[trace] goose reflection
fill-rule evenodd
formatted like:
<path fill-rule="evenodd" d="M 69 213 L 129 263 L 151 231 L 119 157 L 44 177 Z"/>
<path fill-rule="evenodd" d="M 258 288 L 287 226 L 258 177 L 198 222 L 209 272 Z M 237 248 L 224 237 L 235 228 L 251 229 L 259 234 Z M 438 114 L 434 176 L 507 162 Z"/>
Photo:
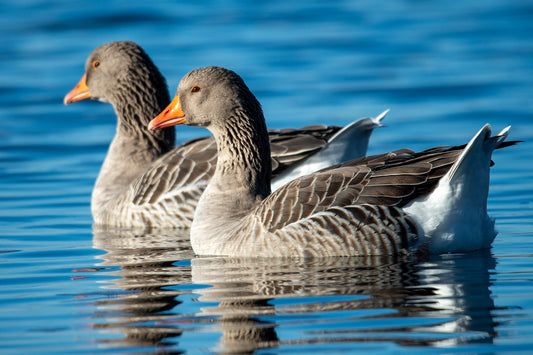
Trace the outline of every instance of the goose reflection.
<path fill-rule="evenodd" d="M 119 339 L 110 335 L 101 341 L 111 347 L 147 347 L 168 352 L 178 351 L 178 341 L 183 338 L 183 332 L 190 332 L 188 340 L 195 339 L 209 352 L 234 353 L 249 353 L 268 348 L 287 348 L 297 351 L 319 344 L 325 351 L 338 351 L 339 344 L 384 344 L 392 343 L 402 346 L 438 346 L 490 342 L 497 336 L 492 315 L 494 304 L 490 294 L 490 270 L 495 269 L 495 261 L 489 252 L 447 255 L 421 261 L 413 257 L 324 258 L 312 259 L 255 258 L 251 259 L 217 257 L 209 258 L 195 258 L 190 248 L 187 233 L 152 234 L 100 231 L 94 230 L 94 247 L 107 251 L 98 265 L 113 269 L 107 275 L 117 276 L 101 286 L 112 295 L 97 301 L 98 313 L 93 315 L 95 327 L 109 332 L 123 334 Z M 206 337 L 206 332 L 215 335 Z"/>
<path fill-rule="evenodd" d="M 425 313 L 425 317 L 435 317 L 450 316 L 454 320 L 434 326 L 430 330 L 444 334 L 454 334 L 455 338 L 436 340 L 435 345 L 445 346 L 458 344 L 462 342 L 492 343 L 497 334 L 495 329 L 498 324 L 493 320 L 492 312 L 495 308 L 490 289 L 491 284 L 490 277 L 490 271 L 496 269 L 496 262 L 489 250 L 483 250 L 475 253 L 461 254 L 450 254 L 435 257 L 431 260 L 421 264 L 419 273 L 422 283 L 437 290 L 435 297 L 428 299 L 419 298 L 412 300 L 427 307 L 431 310 Z"/>
<path fill-rule="evenodd" d="M 178 297 L 182 292 L 166 288 L 170 286 L 186 284 L 190 283 L 190 268 L 187 261 L 184 266 L 173 265 L 177 261 L 191 259 L 194 255 L 191 250 L 187 231 L 173 231 L 169 234 L 147 234 L 143 231 L 101 230 L 93 228 L 93 244 L 95 248 L 105 250 L 106 254 L 99 256 L 103 261 L 97 266 L 120 267 L 108 274 L 118 278 L 108 281 L 102 288 L 115 291 L 112 297 L 98 301 L 99 312 L 95 316 L 95 327 L 124 335 L 122 339 L 110 338 L 103 341 L 113 346 L 153 346 L 162 347 L 174 345 L 164 339 L 181 335 L 182 330 L 174 326 L 164 326 L 164 321 L 170 317 L 176 317 L 181 302 Z"/>
<path fill-rule="evenodd" d="M 200 290 L 199 301 L 214 303 L 218 306 L 202 308 L 203 314 L 218 318 L 216 329 L 222 333 L 218 350 L 225 353 L 248 353 L 258 349 L 293 344 L 328 342 L 336 340 L 323 338 L 329 331 L 329 326 L 340 319 L 329 318 L 330 313 L 342 317 L 341 321 L 357 322 L 373 315 L 381 317 L 398 312 L 406 313 L 418 311 L 406 305 L 406 297 L 410 294 L 431 296 L 435 291 L 431 288 L 419 288 L 409 291 L 407 287 L 418 285 L 416 262 L 407 258 L 401 259 L 394 257 L 381 256 L 364 258 L 275 259 L 198 258 L 191 260 L 193 284 L 209 284 L 213 287 Z M 286 329 L 299 331 L 303 337 L 283 341 L 278 338 L 277 331 Z M 347 339 L 337 339 L 343 342 Z"/>
<path fill-rule="evenodd" d="M 250 353 L 258 349 L 285 346 L 304 346 L 314 344 L 332 345 L 331 351 L 336 350 L 334 343 L 391 342 L 404 346 L 444 346 L 463 343 L 490 342 L 495 333 L 491 312 L 495 307 L 490 296 L 488 268 L 494 268 L 494 259 L 487 253 L 439 257 L 427 262 L 418 262 L 415 258 L 405 257 L 329 258 L 312 260 L 280 259 L 197 258 L 192 260 L 192 283 L 207 284 L 212 287 L 199 290 L 199 301 L 218 304 L 202 308 L 202 314 L 216 319 L 215 330 L 222 333 L 217 350 L 226 353 Z"/>

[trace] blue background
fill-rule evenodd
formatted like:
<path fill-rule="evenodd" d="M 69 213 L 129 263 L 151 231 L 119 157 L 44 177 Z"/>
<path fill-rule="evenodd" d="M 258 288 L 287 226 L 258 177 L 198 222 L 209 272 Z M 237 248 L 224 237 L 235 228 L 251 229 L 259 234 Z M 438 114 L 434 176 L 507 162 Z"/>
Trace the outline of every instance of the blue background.
<path fill-rule="evenodd" d="M 270 1 L 262 3 L 239 1 L 172 2 L 168 1 L 83 1 L 3 1 L 0 10 L 0 344 L 7 353 L 99 353 L 171 351 L 200 352 L 234 351 L 239 348 L 285 353 L 359 352 L 380 353 L 407 351 L 414 353 L 527 353 L 533 345 L 530 334 L 533 330 L 533 257 L 533 171 L 531 142 L 533 138 L 533 1 L 464 1 L 448 3 L 392 0 L 384 3 L 345 1 Z M 295 127 L 316 123 L 344 125 L 359 117 L 373 116 L 390 107 L 385 123 L 371 138 L 369 154 L 407 147 L 417 150 L 439 145 L 465 143 L 484 123 L 491 123 L 496 131 L 512 124 L 511 137 L 525 142 L 495 153 L 488 207 L 499 233 L 490 252 L 436 257 L 425 263 L 391 260 L 334 260 L 317 265 L 298 262 L 193 261 L 185 238 L 174 235 L 100 235 L 91 228 L 90 193 L 116 125 L 112 106 L 94 101 L 64 106 L 61 99 L 80 80 L 88 54 L 97 46 L 113 40 L 132 40 L 144 47 L 165 76 L 172 94 L 183 74 L 198 66 L 219 65 L 238 71 L 261 102 L 270 128 Z M 262 339 L 231 343 L 231 329 L 267 330 Z M 197 128 L 177 127 L 178 142 L 209 133 Z"/>

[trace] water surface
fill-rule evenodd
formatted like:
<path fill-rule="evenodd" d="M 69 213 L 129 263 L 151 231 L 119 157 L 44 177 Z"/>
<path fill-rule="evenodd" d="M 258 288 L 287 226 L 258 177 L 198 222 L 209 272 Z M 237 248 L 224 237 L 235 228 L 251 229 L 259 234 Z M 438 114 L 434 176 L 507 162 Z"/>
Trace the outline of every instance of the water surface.
<path fill-rule="evenodd" d="M 96 1 L 73 5 L 70 1 L 3 1 L 0 9 L 0 338 L 5 354 L 49 353 L 300 353 L 408 353 L 423 354 L 458 353 L 528 353 L 532 347 L 533 317 L 533 171 L 531 142 L 533 138 L 533 21 L 533 4 L 529 1 L 466 1 L 444 4 L 397 0 L 378 5 L 372 2 L 272 1 L 262 4 L 234 1 L 208 1 L 203 3 L 130 1 L 126 3 Z M 492 249 L 474 253 L 436 256 L 422 261 L 411 258 L 331 258 L 319 260 L 271 259 L 194 258 L 186 235 L 178 233 L 105 232 L 93 230 L 89 204 L 91 190 L 115 127 L 114 111 L 107 103 L 82 102 L 64 107 L 61 99 L 81 78 L 86 57 L 95 47 L 111 40 L 133 40 L 145 48 L 166 78 L 172 93 L 185 72 L 203 65 L 223 65 L 240 73 L 261 102 L 270 128 L 296 127 L 319 122 L 344 125 L 359 117 L 375 115 L 390 107 L 385 126 L 374 133 L 370 145 L 370 154 L 406 147 L 422 150 L 436 145 L 465 143 L 488 121 L 496 131 L 512 124 L 511 137 L 526 142 L 494 153 L 488 207 L 499 232 Z M 209 133 L 198 128 L 178 127 L 179 142 Z"/>

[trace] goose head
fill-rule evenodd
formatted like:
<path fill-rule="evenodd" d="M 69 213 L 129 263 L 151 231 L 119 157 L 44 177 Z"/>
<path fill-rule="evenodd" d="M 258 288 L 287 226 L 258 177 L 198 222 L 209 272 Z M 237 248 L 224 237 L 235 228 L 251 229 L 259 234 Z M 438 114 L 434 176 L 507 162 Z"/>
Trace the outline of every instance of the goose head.
<path fill-rule="evenodd" d="M 153 130 L 179 124 L 186 124 L 192 126 L 206 127 L 210 130 L 227 125 L 229 121 L 238 117 L 242 120 L 251 121 L 264 121 L 260 104 L 239 75 L 232 71 L 224 68 L 212 66 L 193 70 L 185 75 L 179 84 L 175 97 L 165 110 L 150 122 L 149 128 Z"/>
<path fill-rule="evenodd" d="M 77 85 L 64 97 L 64 105 L 87 99 L 92 99 L 110 103 L 114 105 L 125 100 L 135 100 L 134 96 L 128 95 L 133 91 L 142 87 L 146 91 L 157 96 L 164 96 L 165 101 L 162 106 L 168 104 L 169 99 L 165 80 L 144 50 L 134 42 L 126 41 L 116 41 L 99 46 L 90 54 L 86 61 L 84 74 Z"/>

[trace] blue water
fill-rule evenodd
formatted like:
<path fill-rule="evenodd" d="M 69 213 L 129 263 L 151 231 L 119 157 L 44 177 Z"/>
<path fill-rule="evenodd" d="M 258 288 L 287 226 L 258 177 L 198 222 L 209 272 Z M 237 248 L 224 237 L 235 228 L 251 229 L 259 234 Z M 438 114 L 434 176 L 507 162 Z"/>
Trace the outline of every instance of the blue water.
<path fill-rule="evenodd" d="M 0 347 L 5 354 L 52 353 L 56 354 L 133 353 L 321 353 L 418 354 L 463 353 L 529 353 L 533 347 L 533 93 L 533 2 L 500 0 L 447 2 L 393 1 L 383 2 L 271 1 L 258 5 L 253 2 L 227 1 L 186 2 L 106 1 L 84 2 L 11 0 L 0 4 L 0 311 Z M 356 118 L 377 114 L 390 107 L 385 127 L 376 131 L 371 140 L 369 154 L 405 147 L 422 149 L 437 145 L 465 143 L 487 121 L 497 130 L 512 124 L 511 137 L 526 142 L 495 152 L 488 206 L 499 233 L 490 251 L 435 257 L 426 262 L 389 258 L 346 258 L 311 261 L 283 260 L 194 259 L 186 235 L 107 235 L 93 230 L 89 206 L 91 189 L 115 128 L 113 107 L 99 102 L 82 102 L 64 107 L 61 99 L 80 80 L 87 55 L 97 46 L 113 40 L 131 39 L 142 45 L 163 72 L 173 93 L 181 76 L 193 68 L 206 65 L 226 66 L 240 73 L 262 103 L 270 128 L 295 127 L 313 123 L 346 124 Z M 198 128 L 178 127 L 179 142 L 208 133 Z"/>

